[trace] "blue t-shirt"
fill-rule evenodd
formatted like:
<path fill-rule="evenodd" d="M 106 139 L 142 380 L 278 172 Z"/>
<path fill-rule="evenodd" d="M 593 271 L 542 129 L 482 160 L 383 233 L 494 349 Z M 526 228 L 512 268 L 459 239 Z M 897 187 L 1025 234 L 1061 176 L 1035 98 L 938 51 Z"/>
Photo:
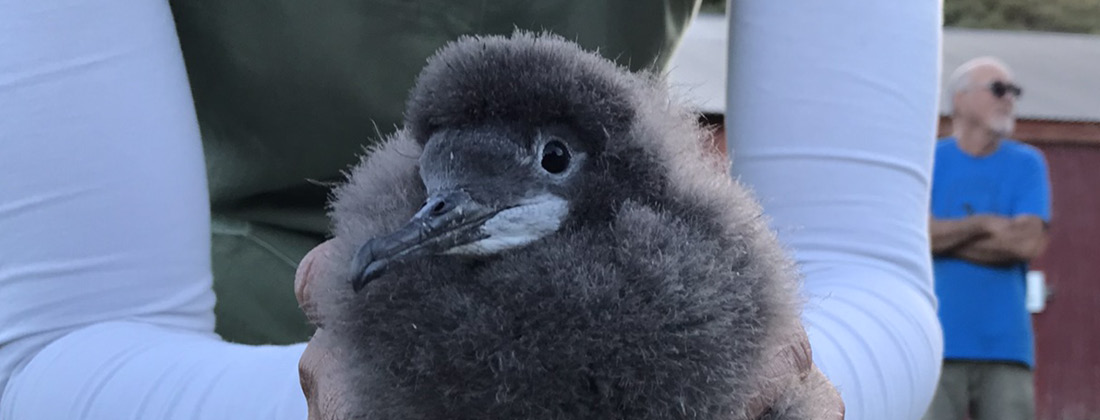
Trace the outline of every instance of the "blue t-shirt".
<path fill-rule="evenodd" d="M 1025 304 L 1027 264 L 1022 262 L 1008 267 L 989 267 L 950 257 L 935 257 L 934 262 L 935 289 L 939 303 L 938 311 L 944 332 L 945 346 L 945 359 L 1015 361 L 1034 366 L 1034 355 L 1031 319 Z M 974 214 L 993 214 L 1011 217 L 1030 213 L 1049 223 L 1051 207 L 1046 163 L 1040 151 L 1034 147 L 1008 139 L 1002 140 L 997 150 L 987 156 L 973 157 L 959 149 L 954 138 L 945 138 L 936 147 L 931 200 L 931 214 L 938 219 L 958 219 Z"/>

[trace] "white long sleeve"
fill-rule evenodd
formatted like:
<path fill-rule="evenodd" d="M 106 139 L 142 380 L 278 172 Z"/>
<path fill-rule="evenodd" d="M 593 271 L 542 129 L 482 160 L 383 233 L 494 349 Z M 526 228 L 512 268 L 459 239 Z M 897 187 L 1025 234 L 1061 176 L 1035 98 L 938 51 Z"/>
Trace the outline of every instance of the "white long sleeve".
<path fill-rule="evenodd" d="M 305 419 L 305 403 L 298 384 L 296 365 L 303 346 L 273 347 L 240 346 L 222 342 L 213 332 L 214 295 L 211 285 L 208 203 L 202 148 L 186 75 L 167 1 L 48 1 L 0 0 L 0 327 L 0 418 L 7 420 L 92 419 Z"/>
<path fill-rule="evenodd" d="M 804 275 L 804 291 L 808 304 L 803 316 L 817 364 L 841 391 L 849 420 L 919 419 L 931 400 L 939 373 L 942 353 L 942 336 L 936 316 L 927 233 L 928 207 L 940 71 L 941 3 L 937 1 L 877 2 L 850 0 L 793 3 L 770 0 L 730 1 L 728 85 L 726 124 L 733 173 L 755 191 L 783 242 L 792 249 Z"/>
<path fill-rule="evenodd" d="M 306 418 L 295 368 L 302 346 L 241 346 L 223 343 L 213 333 L 206 185 L 198 130 L 170 14 L 166 2 L 0 0 L 0 251 L 0 419 Z M 735 172 L 757 192 L 780 234 L 803 266 L 809 306 L 804 316 L 818 364 L 842 391 L 850 419 L 918 419 L 934 391 L 942 347 L 934 309 L 926 231 L 939 56 L 939 3 L 933 1 L 873 3 L 844 0 L 791 4 L 766 0 L 732 1 L 730 89 L 727 125 Z"/>

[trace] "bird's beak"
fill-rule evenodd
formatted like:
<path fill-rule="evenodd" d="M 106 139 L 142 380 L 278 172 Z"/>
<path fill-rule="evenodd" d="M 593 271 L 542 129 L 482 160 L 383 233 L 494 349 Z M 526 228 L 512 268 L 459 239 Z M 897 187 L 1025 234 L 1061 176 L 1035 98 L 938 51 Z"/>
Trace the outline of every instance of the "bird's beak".
<path fill-rule="evenodd" d="M 382 275 L 390 264 L 442 253 L 453 248 L 485 238 L 485 234 L 480 232 L 481 225 L 495 214 L 496 210 L 475 201 L 465 191 L 450 191 L 445 193 L 433 195 L 405 226 L 388 235 L 374 238 L 362 245 L 352 262 L 352 284 L 354 291 L 358 292 L 371 281 Z"/>

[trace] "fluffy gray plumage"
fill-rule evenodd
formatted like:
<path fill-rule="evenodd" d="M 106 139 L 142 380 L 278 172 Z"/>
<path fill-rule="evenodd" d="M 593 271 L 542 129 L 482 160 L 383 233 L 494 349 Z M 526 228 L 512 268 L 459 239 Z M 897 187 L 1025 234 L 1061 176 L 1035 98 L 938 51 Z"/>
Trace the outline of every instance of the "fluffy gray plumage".
<path fill-rule="evenodd" d="M 365 157 L 336 191 L 332 205 L 336 253 L 348 265 L 328 274 L 315 289 L 325 329 L 337 338 L 341 365 L 358 400 L 347 401 L 348 417 L 377 419 L 737 419 L 757 382 L 762 362 L 792 330 L 796 313 L 794 270 L 765 223 L 753 198 L 727 176 L 722 161 L 704 151 L 705 135 L 693 116 L 669 97 L 660 76 L 631 73 L 556 36 L 517 33 L 510 37 L 469 37 L 450 44 L 429 60 L 410 96 L 404 127 Z M 411 219 L 446 211 L 435 199 L 459 190 L 464 198 L 494 212 L 551 197 L 568 204 L 558 223 L 545 223 L 546 205 L 511 217 L 542 216 L 500 229 L 532 229 L 534 237 L 508 243 L 482 226 L 462 242 L 479 241 L 477 246 L 433 251 L 408 261 L 395 258 L 358 293 L 351 286 L 381 251 L 363 245 L 403 228 Z M 820 392 L 792 381 L 767 418 L 806 418 Z M 548 141 L 566 145 L 570 167 L 556 174 L 547 171 Z"/>

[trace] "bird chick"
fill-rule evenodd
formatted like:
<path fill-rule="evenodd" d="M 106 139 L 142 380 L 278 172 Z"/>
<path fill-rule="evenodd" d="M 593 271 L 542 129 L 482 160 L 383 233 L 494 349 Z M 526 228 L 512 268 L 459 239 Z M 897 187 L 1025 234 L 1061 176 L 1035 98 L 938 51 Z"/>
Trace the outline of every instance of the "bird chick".
<path fill-rule="evenodd" d="M 659 75 L 630 72 L 557 36 L 518 32 L 509 37 L 465 37 L 444 47 L 428 61 L 409 96 L 404 126 L 364 158 L 333 193 L 334 253 L 347 265 L 331 271 L 315 288 L 322 322 L 337 344 L 340 368 L 357 400 L 342 402 L 349 418 L 426 420 L 447 419 L 739 419 L 761 380 L 762 366 L 796 324 L 795 277 L 791 263 L 768 228 L 753 197 L 727 175 L 720 159 L 705 152 L 705 133 L 689 110 L 671 98 Z M 809 418 L 817 392 L 794 378 L 765 416 L 777 419 Z"/>

